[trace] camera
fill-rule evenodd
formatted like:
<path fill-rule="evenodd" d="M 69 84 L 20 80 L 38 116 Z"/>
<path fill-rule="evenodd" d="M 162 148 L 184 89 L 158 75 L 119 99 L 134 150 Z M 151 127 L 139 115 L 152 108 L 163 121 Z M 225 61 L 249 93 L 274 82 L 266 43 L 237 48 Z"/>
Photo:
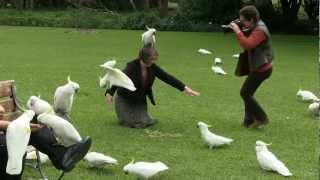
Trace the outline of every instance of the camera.
<path fill-rule="evenodd" d="M 231 32 L 232 32 L 232 30 L 229 25 L 221 25 L 221 27 L 224 33 Z M 244 25 L 240 20 L 241 19 L 236 19 L 232 21 L 234 23 L 238 25 L 241 30 Z"/>

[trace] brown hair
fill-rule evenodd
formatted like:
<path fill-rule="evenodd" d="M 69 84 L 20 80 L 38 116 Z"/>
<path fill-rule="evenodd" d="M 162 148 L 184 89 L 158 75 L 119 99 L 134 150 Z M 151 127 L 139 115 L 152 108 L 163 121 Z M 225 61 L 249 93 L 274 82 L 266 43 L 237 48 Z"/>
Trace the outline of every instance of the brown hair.
<path fill-rule="evenodd" d="M 239 14 L 243 16 L 245 19 L 250 21 L 252 19 L 254 23 L 257 23 L 260 18 L 260 16 L 259 12 L 255 6 L 251 5 L 246 5 L 248 6 L 244 6 L 241 10 L 240 8 Z"/>
<path fill-rule="evenodd" d="M 150 46 L 144 46 L 139 52 L 138 59 L 140 59 L 144 62 L 147 63 L 151 56 L 157 56 L 159 55 L 157 51 L 154 47 Z"/>

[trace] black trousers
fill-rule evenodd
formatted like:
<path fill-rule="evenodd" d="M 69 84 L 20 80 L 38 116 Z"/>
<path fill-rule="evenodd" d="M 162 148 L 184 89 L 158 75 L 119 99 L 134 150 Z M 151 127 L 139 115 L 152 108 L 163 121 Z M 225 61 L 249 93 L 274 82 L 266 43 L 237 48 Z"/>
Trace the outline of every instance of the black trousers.
<path fill-rule="evenodd" d="M 45 127 L 43 127 L 38 131 L 34 133 L 31 134 L 29 144 L 33 146 L 40 151 L 48 155 L 53 165 L 58 169 L 62 169 L 61 164 L 62 158 L 66 150 L 66 147 L 59 145 L 55 145 L 58 143 L 57 142 L 52 132 L 49 128 Z M 6 174 L 6 166 L 8 158 L 7 150 L 6 146 L 5 135 L 4 133 L 0 134 L 0 180 L 20 180 L 23 172 L 23 169 L 20 175 L 12 175 Z"/>
<path fill-rule="evenodd" d="M 270 68 L 270 69 L 264 72 L 253 72 L 249 74 L 247 78 L 243 84 L 241 89 L 240 94 L 244 102 L 245 110 L 244 121 L 244 125 L 248 126 L 248 125 L 252 124 L 255 120 L 257 121 L 261 121 L 263 122 L 268 120 L 267 114 L 265 112 L 259 104 L 254 97 L 254 94 L 258 88 L 262 83 L 262 82 L 270 77 L 272 73 L 272 68 Z"/>

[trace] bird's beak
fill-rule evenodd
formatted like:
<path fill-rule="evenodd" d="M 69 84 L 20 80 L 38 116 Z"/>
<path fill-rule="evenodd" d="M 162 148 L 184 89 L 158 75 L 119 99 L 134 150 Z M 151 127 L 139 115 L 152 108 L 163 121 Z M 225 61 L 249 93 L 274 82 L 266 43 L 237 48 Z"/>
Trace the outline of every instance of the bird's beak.
<path fill-rule="evenodd" d="M 198 128 L 199 128 L 199 125 L 195 126 Z"/>
<path fill-rule="evenodd" d="M 127 175 L 129 174 L 127 171 L 123 172 Z"/>
<path fill-rule="evenodd" d="M 267 144 L 265 145 L 268 146 L 272 145 L 272 143 L 271 143 Z"/>
<path fill-rule="evenodd" d="M 75 93 L 78 93 L 79 91 L 79 89 L 75 89 Z"/>
<path fill-rule="evenodd" d="M 209 125 L 208 125 L 209 128 L 213 126 Z"/>

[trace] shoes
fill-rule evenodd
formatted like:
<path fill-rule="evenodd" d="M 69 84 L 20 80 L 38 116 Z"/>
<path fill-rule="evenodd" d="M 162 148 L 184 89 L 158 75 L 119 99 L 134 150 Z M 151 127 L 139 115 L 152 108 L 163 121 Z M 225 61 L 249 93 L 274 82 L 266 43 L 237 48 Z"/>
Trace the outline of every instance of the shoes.
<path fill-rule="evenodd" d="M 146 122 L 146 127 L 154 125 L 158 123 L 158 119 L 150 119 L 150 120 L 147 124 Z"/>
<path fill-rule="evenodd" d="M 269 123 L 269 121 L 270 120 L 266 119 L 263 121 L 259 121 L 255 120 L 255 121 L 247 127 L 251 128 L 260 128 L 265 125 Z"/>
<path fill-rule="evenodd" d="M 158 124 L 158 119 L 151 119 L 147 122 L 141 122 L 136 124 L 128 125 L 129 127 L 134 128 L 141 129 L 149 127 L 156 124 L 157 122 Z"/>
<path fill-rule="evenodd" d="M 79 161 L 83 159 L 83 158 L 88 152 L 91 146 L 91 144 L 92 142 L 90 137 L 86 137 L 79 142 L 69 147 L 68 147 L 63 156 L 61 166 L 62 164 L 62 170 L 66 172 L 68 172 L 72 170 Z"/>

